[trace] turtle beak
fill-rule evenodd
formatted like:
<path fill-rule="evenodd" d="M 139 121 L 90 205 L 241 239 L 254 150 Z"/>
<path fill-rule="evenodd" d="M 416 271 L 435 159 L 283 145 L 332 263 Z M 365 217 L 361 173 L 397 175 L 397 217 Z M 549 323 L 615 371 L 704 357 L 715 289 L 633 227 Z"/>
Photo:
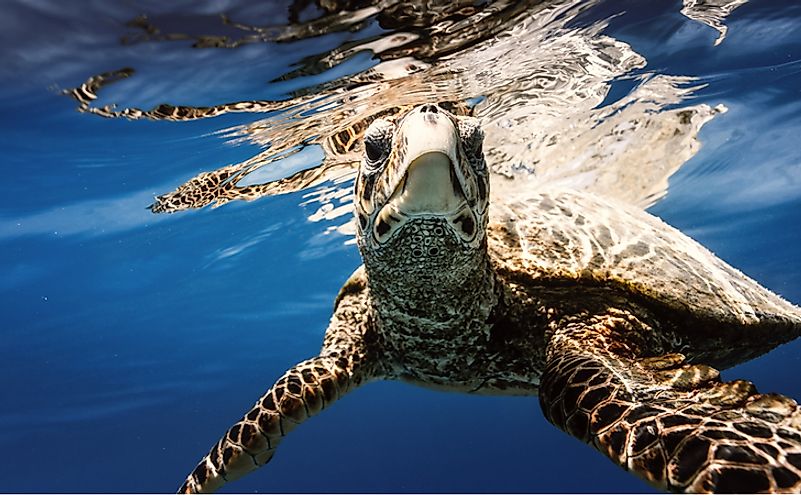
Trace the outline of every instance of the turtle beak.
<path fill-rule="evenodd" d="M 408 216 L 430 215 L 445 215 L 458 209 L 465 201 L 456 172 L 458 160 L 458 132 L 452 120 L 437 109 L 435 105 L 425 105 L 409 115 L 402 123 L 399 134 L 405 145 L 400 151 L 397 162 L 401 179 L 389 200 L 397 210 Z"/>
<path fill-rule="evenodd" d="M 405 145 L 404 155 L 400 161 L 403 167 L 407 167 L 420 157 L 428 153 L 439 153 L 446 156 L 454 164 L 457 160 L 458 132 L 453 121 L 434 105 L 424 105 L 409 114 L 402 122 L 399 132 L 403 137 Z"/>
<path fill-rule="evenodd" d="M 387 191 L 389 196 L 378 214 L 375 224 L 376 237 L 381 243 L 409 219 L 423 217 L 441 217 L 457 223 L 468 216 L 473 217 L 464 192 L 465 181 L 459 158 L 459 132 L 451 116 L 434 105 L 423 105 L 410 112 L 400 124 L 396 137 L 395 155 L 388 171 Z M 474 232 L 460 232 L 463 237 L 472 236 Z"/>

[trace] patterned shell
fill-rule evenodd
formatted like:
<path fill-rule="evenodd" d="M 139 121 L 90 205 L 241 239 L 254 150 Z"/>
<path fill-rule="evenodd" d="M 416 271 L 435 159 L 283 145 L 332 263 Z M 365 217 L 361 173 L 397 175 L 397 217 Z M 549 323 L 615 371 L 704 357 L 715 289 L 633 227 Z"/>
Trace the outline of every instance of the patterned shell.
<path fill-rule="evenodd" d="M 521 246 L 518 253 L 495 252 L 494 257 L 509 268 L 526 272 L 547 283 L 586 283 L 609 284 L 633 293 L 649 304 L 697 319 L 705 320 L 717 326 L 734 325 L 776 325 L 780 327 L 801 323 L 801 309 L 774 294 L 723 261 L 697 242 L 659 219 L 637 208 L 585 193 L 566 191 L 549 191 L 521 196 L 493 198 L 494 214 L 491 218 L 490 236 L 509 236 Z"/>

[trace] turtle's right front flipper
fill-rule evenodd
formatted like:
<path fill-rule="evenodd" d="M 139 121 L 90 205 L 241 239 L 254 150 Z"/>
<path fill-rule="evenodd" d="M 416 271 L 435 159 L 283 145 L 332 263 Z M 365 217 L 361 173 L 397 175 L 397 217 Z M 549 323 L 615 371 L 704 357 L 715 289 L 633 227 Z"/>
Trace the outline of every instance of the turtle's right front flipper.
<path fill-rule="evenodd" d="M 286 434 L 308 418 L 320 412 L 366 379 L 356 363 L 346 357 L 320 356 L 300 363 L 288 371 L 274 384 L 245 416 L 230 428 L 201 461 L 179 489 L 179 493 L 209 493 L 217 490 L 225 483 L 240 477 L 268 463 L 274 455 L 275 450 Z"/>
<path fill-rule="evenodd" d="M 363 271 L 358 269 L 344 285 L 337 299 L 335 312 L 325 336 L 323 348 L 320 355 L 297 364 L 285 373 L 238 422 L 234 424 L 201 461 L 179 489 L 179 493 L 209 493 L 217 490 L 225 483 L 240 477 L 266 464 L 271 460 L 278 445 L 289 432 L 302 422 L 320 412 L 361 384 L 384 377 L 380 350 L 373 329 L 365 315 L 366 296 Z"/>

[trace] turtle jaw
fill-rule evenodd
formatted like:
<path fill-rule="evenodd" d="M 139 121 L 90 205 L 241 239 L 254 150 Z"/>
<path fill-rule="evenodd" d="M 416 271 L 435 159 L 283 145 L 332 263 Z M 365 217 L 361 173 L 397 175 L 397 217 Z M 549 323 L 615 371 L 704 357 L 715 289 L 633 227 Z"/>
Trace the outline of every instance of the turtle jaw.
<path fill-rule="evenodd" d="M 472 211 L 465 193 L 467 186 L 467 172 L 460 158 L 461 154 L 459 133 L 455 123 L 449 116 L 432 105 L 425 105 L 409 113 L 402 122 L 396 136 L 394 155 L 388 166 L 384 197 L 388 199 L 378 206 L 372 229 L 373 238 L 378 244 L 383 244 L 407 223 L 416 219 L 435 218 L 445 219 L 455 233 L 464 241 L 470 242 L 475 236 L 476 216 Z"/>

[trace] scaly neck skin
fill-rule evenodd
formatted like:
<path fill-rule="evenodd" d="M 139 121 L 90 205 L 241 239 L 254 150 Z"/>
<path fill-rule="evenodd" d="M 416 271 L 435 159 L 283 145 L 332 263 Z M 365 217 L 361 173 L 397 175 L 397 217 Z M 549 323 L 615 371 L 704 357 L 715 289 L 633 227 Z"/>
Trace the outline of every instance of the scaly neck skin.
<path fill-rule="evenodd" d="M 437 227 L 436 221 L 413 226 L 392 244 L 377 251 L 363 252 L 370 296 L 371 312 L 386 349 L 401 371 L 436 382 L 438 378 L 453 380 L 466 364 L 462 362 L 466 354 L 480 348 L 488 340 L 490 326 L 487 322 L 498 301 L 495 277 L 490 265 L 485 243 L 477 249 L 463 248 L 447 235 L 426 235 Z M 416 257 L 412 254 L 419 245 L 438 249 L 438 255 Z"/>

